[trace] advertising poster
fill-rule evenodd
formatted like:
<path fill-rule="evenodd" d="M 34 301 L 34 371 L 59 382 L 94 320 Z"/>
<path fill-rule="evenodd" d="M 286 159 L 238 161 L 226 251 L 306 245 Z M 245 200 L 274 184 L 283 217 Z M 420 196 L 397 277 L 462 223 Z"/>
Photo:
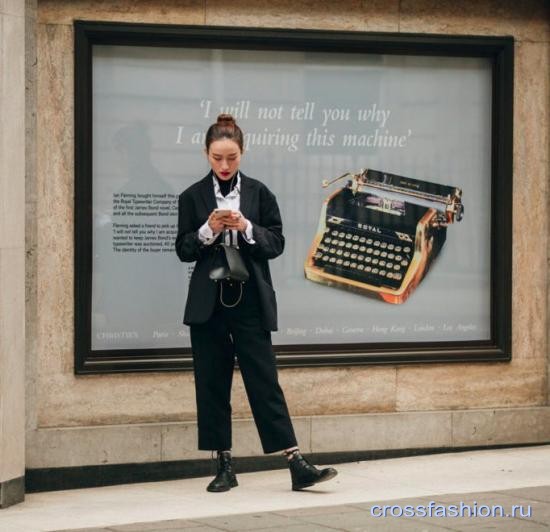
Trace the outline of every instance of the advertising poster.
<path fill-rule="evenodd" d="M 265 183 L 278 199 L 286 243 L 284 254 L 270 263 L 279 308 L 279 330 L 273 334 L 274 346 L 323 346 L 350 344 L 482 341 L 491 340 L 491 161 L 492 65 L 488 58 L 284 51 L 94 45 L 92 58 L 93 74 L 93 244 L 91 318 L 91 349 L 96 350 L 190 348 L 189 329 L 181 323 L 193 263 L 181 263 L 175 253 L 178 195 L 209 172 L 204 150 L 204 135 L 219 113 L 232 113 L 246 136 L 240 171 Z"/>

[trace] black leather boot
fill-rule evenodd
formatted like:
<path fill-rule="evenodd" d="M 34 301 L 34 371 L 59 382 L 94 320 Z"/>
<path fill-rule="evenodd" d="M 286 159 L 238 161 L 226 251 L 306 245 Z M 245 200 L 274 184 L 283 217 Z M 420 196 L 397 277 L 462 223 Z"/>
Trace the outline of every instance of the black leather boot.
<path fill-rule="evenodd" d="M 234 487 L 239 486 L 232 466 L 231 455 L 230 451 L 223 451 L 218 453 L 217 462 L 217 475 L 206 488 L 210 492 L 222 492 L 227 491 Z"/>
<path fill-rule="evenodd" d="M 298 452 L 294 452 L 288 463 L 291 475 L 292 483 L 292 490 L 297 491 L 311 486 L 317 483 L 326 481 L 333 478 L 337 475 L 337 471 L 332 467 L 321 469 L 321 470 L 312 465 Z"/>

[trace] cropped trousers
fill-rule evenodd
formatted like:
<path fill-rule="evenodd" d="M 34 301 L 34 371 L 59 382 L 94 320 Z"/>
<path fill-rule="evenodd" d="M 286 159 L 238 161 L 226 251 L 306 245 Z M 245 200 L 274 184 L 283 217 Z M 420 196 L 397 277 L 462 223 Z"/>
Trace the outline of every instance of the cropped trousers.
<path fill-rule="evenodd" d="M 225 308 L 218 299 L 212 316 L 206 323 L 190 326 L 196 394 L 198 425 L 198 448 L 202 450 L 228 450 L 232 448 L 231 399 L 231 388 L 236 356 L 264 453 L 271 453 L 296 446 L 297 442 L 282 389 L 279 385 L 275 357 L 271 342 L 271 333 L 263 329 L 260 322 L 261 311 L 255 284 L 252 279 L 243 285 L 241 302 L 233 308 Z M 224 290 L 224 301 L 228 304 L 235 302 L 240 292 L 226 288 Z"/>

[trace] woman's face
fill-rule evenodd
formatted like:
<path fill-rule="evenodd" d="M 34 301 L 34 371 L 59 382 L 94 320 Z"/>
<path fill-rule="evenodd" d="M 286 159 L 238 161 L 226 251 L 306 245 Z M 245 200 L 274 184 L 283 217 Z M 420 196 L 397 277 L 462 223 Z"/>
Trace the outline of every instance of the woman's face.
<path fill-rule="evenodd" d="M 218 177 L 223 180 L 230 180 L 239 168 L 241 156 L 241 151 L 239 145 L 233 140 L 225 138 L 223 139 L 216 140 L 211 143 L 207 152 L 207 158 L 213 170 Z"/>

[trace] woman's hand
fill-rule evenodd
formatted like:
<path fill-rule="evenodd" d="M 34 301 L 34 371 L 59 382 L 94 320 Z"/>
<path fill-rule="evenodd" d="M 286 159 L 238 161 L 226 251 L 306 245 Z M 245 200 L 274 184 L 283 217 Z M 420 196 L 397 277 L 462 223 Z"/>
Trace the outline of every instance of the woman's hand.
<path fill-rule="evenodd" d="M 213 233 L 217 234 L 222 232 L 226 228 L 225 225 L 226 218 L 219 217 L 214 209 L 210 214 L 208 218 L 208 224 Z"/>
<path fill-rule="evenodd" d="M 246 230 L 248 223 L 247 219 L 238 211 L 232 211 L 231 215 L 223 219 L 225 224 L 225 229 L 233 229 L 242 232 Z"/>

